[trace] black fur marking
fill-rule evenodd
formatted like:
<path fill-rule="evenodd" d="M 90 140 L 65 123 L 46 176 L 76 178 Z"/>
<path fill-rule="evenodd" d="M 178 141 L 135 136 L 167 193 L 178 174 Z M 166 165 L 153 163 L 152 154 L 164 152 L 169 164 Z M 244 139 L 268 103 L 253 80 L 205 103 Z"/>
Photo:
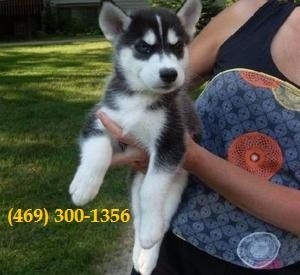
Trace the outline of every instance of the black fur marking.
<path fill-rule="evenodd" d="M 117 110 L 119 109 L 117 103 L 116 104 L 116 99 L 115 94 L 118 93 L 117 91 L 113 90 L 107 90 L 107 93 L 103 100 L 103 104 L 109 108 L 113 110 Z"/>
<path fill-rule="evenodd" d="M 201 134 L 201 122 L 194 108 L 193 103 L 184 91 L 177 91 L 174 93 L 168 94 L 156 103 L 157 108 L 165 108 L 167 115 L 167 123 L 164 127 L 164 129 L 157 143 L 157 156 L 155 162 L 155 167 L 163 167 L 164 169 L 171 170 L 178 166 L 183 157 L 185 151 L 184 136 L 185 132 L 189 133 L 195 140 L 199 141 Z"/>
<path fill-rule="evenodd" d="M 159 169 L 163 169 L 169 171 L 173 171 L 180 163 L 184 155 L 185 151 L 184 136 L 185 128 L 182 122 L 181 115 L 178 111 L 176 104 L 172 104 L 174 105 L 170 105 L 166 108 L 167 114 L 167 124 L 165 125 L 160 137 L 157 142 L 156 147 L 157 153 L 154 166 Z"/>
<path fill-rule="evenodd" d="M 150 56 L 154 53 L 155 47 L 155 45 L 150 45 L 145 42 L 146 41 L 141 40 L 136 43 L 135 44 L 135 49 L 136 53 L 134 54 L 138 55 L 138 54 L 142 56 Z"/>
<path fill-rule="evenodd" d="M 162 95 L 159 99 L 149 106 L 148 107 L 147 109 L 150 110 L 154 111 L 167 107 L 172 104 L 173 104 L 174 100 L 176 97 L 178 93 L 178 91 L 175 91 L 170 93 Z"/>
<path fill-rule="evenodd" d="M 81 132 L 81 138 L 88 138 L 94 136 L 99 136 L 103 135 L 103 131 L 97 128 L 95 124 L 97 119 L 98 119 L 96 115 L 96 110 L 98 110 L 100 106 L 98 104 L 88 115 L 86 121 L 86 122 Z"/>
<path fill-rule="evenodd" d="M 181 92 L 179 96 L 178 101 L 180 104 L 180 109 L 182 113 L 182 118 L 186 129 L 191 136 L 194 137 L 194 140 L 200 141 L 201 135 L 201 131 L 202 127 L 200 118 L 195 110 L 194 104 L 187 94 L 185 92 Z"/>
<path fill-rule="evenodd" d="M 107 88 L 106 93 L 103 99 L 103 104 L 113 110 L 118 110 L 119 108 L 116 101 L 116 97 L 123 94 L 124 95 L 131 96 L 135 93 L 132 90 L 128 89 L 128 87 L 124 78 L 121 72 L 116 72 L 116 74 L 112 79 L 109 84 Z"/>
<path fill-rule="evenodd" d="M 173 54 L 179 59 L 183 58 L 184 51 L 183 50 L 185 45 L 189 44 L 189 38 L 182 25 L 180 21 L 175 14 L 166 9 L 160 8 L 155 9 L 148 9 L 140 10 L 135 13 L 131 16 L 132 20 L 127 30 L 122 35 L 118 44 L 117 50 L 120 50 L 124 46 L 128 47 L 132 47 L 134 51 L 134 56 L 139 59 L 143 60 L 147 60 L 153 54 L 162 54 L 163 52 L 169 54 Z M 156 37 L 156 44 L 151 47 L 151 51 L 145 51 L 144 53 L 136 49 L 141 42 L 144 35 L 148 30 L 152 30 Z M 167 38 L 169 29 L 171 29 L 182 39 L 175 45 L 170 45 Z M 161 18 L 162 32 L 163 36 L 162 39 L 159 31 L 159 25 L 157 21 L 157 17 Z"/>

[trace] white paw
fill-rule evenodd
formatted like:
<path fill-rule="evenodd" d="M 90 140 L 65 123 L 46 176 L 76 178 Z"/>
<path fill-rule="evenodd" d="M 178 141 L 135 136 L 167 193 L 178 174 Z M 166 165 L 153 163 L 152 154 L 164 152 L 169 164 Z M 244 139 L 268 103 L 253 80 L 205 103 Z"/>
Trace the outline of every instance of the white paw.
<path fill-rule="evenodd" d="M 82 206 L 93 200 L 96 196 L 98 194 L 101 183 L 101 177 L 100 177 L 93 173 L 83 173 L 80 169 L 76 174 L 69 188 L 69 192 L 71 195 L 72 201 L 75 205 L 80 206 Z"/>
<path fill-rule="evenodd" d="M 135 270 L 139 271 L 139 257 L 142 249 L 139 244 L 139 241 L 135 241 L 134 244 L 132 257 L 133 263 Z"/>
<path fill-rule="evenodd" d="M 162 240 L 164 234 L 164 230 L 163 223 L 161 219 L 162 218 L 150 218 L 150 215 L 148 219 L 147 217 L 141 219 L 140 232 L 139 236 L 140 238 L 140 244 L 142 248 L 147 249 L 151 248 L 157 243 Z"/>
<path fill-rule="evenodd" d="M 156 244 L 153 248 L 149 249 L 141 249 L 140 254 L 138 258 L 137 269 L 142 275 L 151 275 L 151 274 L 155 267 L 156 266 L 159 252 L 159 249 L 160 245 Z"/>

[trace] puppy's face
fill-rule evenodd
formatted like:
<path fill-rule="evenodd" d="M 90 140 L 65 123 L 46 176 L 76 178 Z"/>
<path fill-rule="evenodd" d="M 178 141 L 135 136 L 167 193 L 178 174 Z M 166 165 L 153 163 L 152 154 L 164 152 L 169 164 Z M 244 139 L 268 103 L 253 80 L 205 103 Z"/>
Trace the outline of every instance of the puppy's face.
<path fill-rule="evenodd" d="M 135 91 L 143 92 L 148 91 L 159 93 L 167 93 L 173 91 L 182 86 L 185 81 L 188 62 L 188 54 L 187 45 L 191 38 L 195 29 L 195 25 L 199 19 L 201 11 L 201 3 L 197 0 L 187 0 L 177 14 L 172 13 L 164 9 L 150 9 L 138 11 L 131 16 L 126 15 L 124 12 L 111 2 L 104 2 L 100 13 L 100 25 L 106 37 L 114 42 L 116 50 L 116 62 L 117 70 L 122 73 L 131 89 Z"/>
<path fill-rule="evenodd" d="M 147 90 L 155 92 L 165 93 L 173 90 L 183 85 L 185 78 L 185 74 L 188 63 L 188 52 L 186 46 L 189 40 L 178 18 L 174 15 L 167 11 L 154 12 L 149 10 L 134 15 L 128 28 L 121 37 L 118 46 L 118 55 L 117 53 L 118 64 L 130 86 L 135 90 Z"/>

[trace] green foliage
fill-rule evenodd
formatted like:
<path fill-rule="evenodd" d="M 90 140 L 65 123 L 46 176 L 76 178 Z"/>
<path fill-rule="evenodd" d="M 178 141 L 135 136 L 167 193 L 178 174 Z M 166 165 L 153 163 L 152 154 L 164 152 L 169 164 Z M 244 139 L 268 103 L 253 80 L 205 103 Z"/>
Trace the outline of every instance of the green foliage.
<path fill-rule="evenodd" d="M 225 6 L 229 6 L 238 1 L 239 0 L 226 0 L 225 2 Z"/>
<path fill-rule="evenodd" d="M 200 19 L 200 21 L 197 27 L 199 28 L 197 29 L 202 29 L 210 20 L 213 17 L 219 13 L 223 8 L 221 5 L 216 4 L 216 1 L 214 0 L 204 0 L 203 2 L 203 6 L 202 15 Z"/>
<path fill-rule="evenodd" d="M 202 3 L 203 3 L 203 7 L 202 16 L 198 24 L 198 29 L 202 28 L 208 23 L 210 19 L 223 9 L 222 5 L 217 4 L 215 0 L 203 0 Z M 183 1 L 179 0 L 170 0 L 166 1 L 162 0 L 152 0 L 151 2 L 153 6 L 170 8 L 171 9 L 176 10 L 180 8 L 182 4 Z"/>
<path fill-rule="evenodd" d="M 159 7 L 164 7 L 176 10 L 181 6 L 184 1 L 182 0 L 166 0 L 168 1 L 160 0 L 151 0 L 151 4 L 154 6 Z M 218 1 L 214 0 L 202 0 L 203 6 L 206 8 L 211 9 L 209 8 L 218 6 L 221 7 L 226 5 L 227 6 L 237 1 L 238 0 L 222 0 Z M 224 2 L 224 3 L 222 6 L 222 2 Z"/>
<path fill-rule="evenodd" d="M 154 7 L 163 7 L 176 10 L 181 6 L 182 1 L 178 0 L 170 0 L 166 1 L 162 0 L 152 0 L 151 2 Z"/>

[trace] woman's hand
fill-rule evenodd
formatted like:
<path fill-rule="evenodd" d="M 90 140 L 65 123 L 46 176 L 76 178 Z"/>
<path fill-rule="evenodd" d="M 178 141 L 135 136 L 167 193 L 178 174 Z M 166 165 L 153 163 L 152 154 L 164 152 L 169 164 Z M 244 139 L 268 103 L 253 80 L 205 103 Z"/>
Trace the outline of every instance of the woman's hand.
<path fill-rule="evenodd" d="M 126 165 L 137 171 L 145 173 L 147 169 L 149 160 L 149 156 L 146 151 L 138 143 L 132 136 L 124 135 L 123 134 L 122 128 L 103 113 L 96 114 L 112 137 L 117 140 L 121 143 L 125 144 L 129 147 L 123 152 L 114 154 L 111 163 L 111 167 Z M 198 158 L 195 155 L 195 149 L 198 145 L 194 142 L 190 135 L 186 134 L 185 140 L 186 146 L 186 152 L 184 158 L 183 167 L 189 171 L 194 165 Z"/>
<path fill-rule="evenodd" d="M 113 121 L 103 113 L 99 112 L 97 115 L 100 120 L 112 137 L 121 143 L 125 144 L 129 147 L 123 152 L 114 154 L 112 159 L 111 166 L 112 167 L 127 165 L 133 169 L 144 173 L 147 169 L 148 165 L 149 157 L 145 149 L 144 150 L 141 146 L 132 136 L 124 135 L 122 128 Z"/>
<path fill-rule="evenodd" d="M 186 134 L 185 137 L 185 143 L 186 151 L 184 156 L 183 167 L 183 168 L 189 172 L 192 171 L 192 170 L 195 165 L 197 161 L 197 156 L 195 152 L 197 152 L 196 148 L 200 146 L 193 140 L 193 138 L 188 134 Z"/>

